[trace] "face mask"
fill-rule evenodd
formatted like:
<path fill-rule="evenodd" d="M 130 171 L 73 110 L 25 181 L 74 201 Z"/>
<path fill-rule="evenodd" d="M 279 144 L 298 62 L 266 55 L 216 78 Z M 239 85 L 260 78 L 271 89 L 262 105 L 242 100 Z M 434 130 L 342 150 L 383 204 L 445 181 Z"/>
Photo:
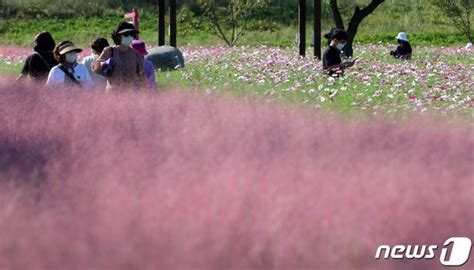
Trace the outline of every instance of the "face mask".
<path fill-rule="evenodd" d="M 72 64 L 73 63 L 75 63 L 77 59 L 77 55 L 76 52 L 69 52 L 71 53 L 67 53 L 66 56 L 65 61 Z"/>
<path fill-rule="evenodd" d="M 124 46 L 129 46 L 131 45 L 133 41 L 133 37 L 131 36 L 122 36 L 121 40 L 121 44 L 126 45 Z"/>
<path fill-rule="evenodd" d="M 342 50 L 346 44 L 347 43 L 340 43 L 336 45 L 336 46 L 338 50 Z"/>

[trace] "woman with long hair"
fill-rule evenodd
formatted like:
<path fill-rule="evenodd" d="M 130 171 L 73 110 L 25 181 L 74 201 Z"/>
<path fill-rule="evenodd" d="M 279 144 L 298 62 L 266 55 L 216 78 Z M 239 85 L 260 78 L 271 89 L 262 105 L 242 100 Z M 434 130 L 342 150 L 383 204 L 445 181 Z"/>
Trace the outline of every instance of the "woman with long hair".
<path fill-rule="evenodd" d="M 48 75 L 51 69 L 58 64 L 57 60 L 54 58 L 53 51 L 55 47 L 55 42 L 53 38 L 49 32 L 41 32 L 36 35 L 34 39 L 33 44 L 34 53 L 27 57 L 24 64 L 20 75 L 16 80 L 22 81 L 29 78 L 34 82 L 42 84 L 46 82 Z"/>

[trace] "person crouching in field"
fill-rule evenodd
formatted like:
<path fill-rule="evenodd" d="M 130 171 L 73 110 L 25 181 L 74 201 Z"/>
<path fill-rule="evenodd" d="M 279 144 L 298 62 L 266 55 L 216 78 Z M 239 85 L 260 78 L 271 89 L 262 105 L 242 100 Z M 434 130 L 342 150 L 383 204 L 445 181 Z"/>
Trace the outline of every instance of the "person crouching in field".
<path fill-rule="evenodd" d="M 402 32 L 400 32 L 397 36 L 396 38 L 398 42 L 399 45 L 395 51 L 391 51 L 390 54 L 396 58 L 406 60 L 410 59 L 412 54 L 412 48 L 408 40 L 408 37 L 406 33 Z"/>
<path fill-rule="evenodd" d="M 37 83 L 44 84 L 52 67 L 56 66 L 58 63 L 54 57 L 53 52 L 55 46 L 55 42 L 53 38 L 49 32 L 41 32 L 36 35 L 34 42 L 34 46 L 33 48 L 35 52 L 32 55 L 28 56 L 23 67 L 20 75 L 17 79 L 18 81 L 22 81 L 29 77 L 32 81 Z"/>
<path fill-rule="evenodd" d="M 135 36 L 139 33 L 132 24 L 125 22 L 120 22 L 112 33 L 112 38 L 116 46 L 106 48 L 102 53 L 97 60 L 92 63 L 92 70 L 97 74 L 105 73 L 107 77 L 106 91 L 111 92 L 119 91 L 125 89 L 139 89 L 148 88 L 148 83 L 145 75 L 142 57 L 137 51 L 130 47 Z"/>
<path fill-rule="evenodd" d="M 109 43 L 106 38 L 101 37 L 94 40 L 91 45 L 91 50 L 92 54 L 91 55 L 84 58 L 82 62 L 86 67 L 97 89 L 105 90 L 106 84 L 106 77 L 101 74 L 96 74 L 96 73 L 92 71 L 92 67 L 91 66 L 94 61 L 98 58 L 105 48 L 110 46 Z"/>
<path fill-rule="evenodd" d="M 66 40 L 58 44 L 54 49 L 54 56 L 59 63 L 59 64 L 52 68 L 49 74 L 46 85 L 51 86 L 70 86 L 79 88 L 84 86 L 85 87 L 90 88 L 94 87 L 94 83 L 91 78 L 89 74 L 85 65 L 77 62 L 77 53 L 82 52 L 82 49 L 78 48 L 70 41 Z"/>
<path fill-rule="evenodd" d="M 157 91 L 157 87 L 155 75 L 155 71 L 153 63 L 145 58 L 146 55 L 148 55 L 145 44 L 142 40 L 134 40 L 132 43 L 132 48 L 133 48 L 142 55 L 144 70 L 146 76 L 149 83 L 150 89 L 153 91 Z"/>
<path fill-rule="evenodd" d="M 349 37 L 347 32 L 341 29 L 337 29 L 332 32 L 331 41 L 329 45 L 325 50 L 322 57 L 323 63 L 323 68 L 328 71 L 330 76 L 339 76 L 343 74 L 345 68 L 350 67 L 354 65 L 354 61 L 342 62 L 341 57 L 341 51 L 344 47 Z"/>

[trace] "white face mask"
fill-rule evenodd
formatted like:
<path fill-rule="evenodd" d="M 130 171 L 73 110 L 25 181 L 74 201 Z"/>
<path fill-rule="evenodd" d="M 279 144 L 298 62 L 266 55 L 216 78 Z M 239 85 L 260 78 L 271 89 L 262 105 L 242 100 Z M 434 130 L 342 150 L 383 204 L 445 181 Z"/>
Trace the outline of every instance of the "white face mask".
<path fill-rule="evenodd" d="M 75 52 L 70 52 L 66 54 L 65 61 L 72 64 L 73 62 L 74 64 L 77 60 L 77 53 Z"/>
<path fill-rule="evenodd" d="M 340 43 L 336 45 L 336 46 L 338 50 L 342 50 L 346 44 L 347 43 Z"/>
<path fill-rule="evenodd" d="M 133 41 L 133 37 L 131 36 L 122 36 L 121 39 L 121 44 L 126 46 L 130 46 L 131 45 Z"/>

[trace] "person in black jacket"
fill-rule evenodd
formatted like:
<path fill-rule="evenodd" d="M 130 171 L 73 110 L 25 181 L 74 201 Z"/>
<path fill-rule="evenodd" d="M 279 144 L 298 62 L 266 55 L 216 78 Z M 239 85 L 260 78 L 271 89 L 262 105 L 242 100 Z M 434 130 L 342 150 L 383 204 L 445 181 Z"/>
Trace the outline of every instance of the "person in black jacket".
<path fill-rule="evenodd" d="M 24 80 L 29 77 L 33 82 L 44 84 L 52 67 L 56 66 L 58 63 L 54 57 L 53 52 L 56 44 L 53 38 L 49 32 L 41 32 L 36 35 L 34 42 L 34 53 L 28 56 L 23 67 L 20 75 L 17 80 Z"/>
<path fill-rule="evenodd" d="M 407 34 L 403 32 L 400 32 L 397 36 L 396 38 L 398 42 L 399 45 L 395 51 L 391 51 L 390 54 L 396 58 L 406 60 L 410 59 L 412 54 L 412 49 L 410 43 L 409 43 Z"/>
<path fill-rule="evenodd" d="M 342 62 L 341 57 L 341 51 L 344 47 L 349 37 L 347 32 L 341 29 L 337 29 L 332 32 L 331 40 L 329 46 L 324 50 L 322 58 L 323 68 L 328 71 L 330 76 L 339 76 L 343 74 L 345 68 L 353 66 L 356 59 L 352 61 Z"/>

